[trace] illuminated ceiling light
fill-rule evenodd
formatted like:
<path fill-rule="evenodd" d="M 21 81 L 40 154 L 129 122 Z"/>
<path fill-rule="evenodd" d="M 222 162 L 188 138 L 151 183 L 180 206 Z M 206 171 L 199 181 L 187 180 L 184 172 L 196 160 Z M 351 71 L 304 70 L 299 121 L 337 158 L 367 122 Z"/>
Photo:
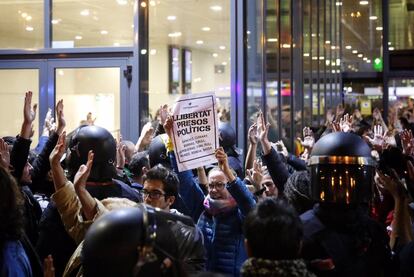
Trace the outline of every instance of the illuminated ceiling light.
<path fill-rule="evenodd" d="M 183 34 L 180 32 L 175 32 L 174 33 L 170 33 L 169 32 L 168 37 L 179 37 Z"/>
<path fill-rule="evenodd" d="M 211 30 L 211 28 L 206 26 L 207 27 L 202 27 L 201 30 L 205 32 L 207 32 Z"/>
<path fill-rule="evenodd" d="M 326 60 L 325 63 L 327 65 L 331 64 L 330 63 L 330 60 Z"/>
<path fill-rule="evenodd" d="M 361 53 L 357 55 L 360 59 L 361 58 L 363 57 L 363 54 Z"/>
<path fill-rule="evenodd" d="M 197 39 L 196 44 L 201 45 L 204 43 L 202 40 L 198 40 Z"/>
<path fill-rule="evenodd" d="M 22 15 L 21 16 L 24 18 L 25 18 L 29 15 L 28 14 L 24 12 L 20 14 Z"/>
<path fill-rule="evenodd" d="M 227 62 L 222 62 L 222 65 L 225 66 L 227 65 Z"/>
<path fill-rule="evenodd" d="M 341 62 L 342 61 L 338 58 L 337 60 L 336 58 L 336 65 L 338 65 L 339 66 Z"/>
<path fill-rule="evenodd" d="M 220 51 L 221 50 L 225 50 L 227 48 L 224 46 L 219 46 Z"/>
<path fill-rule="evenodd" d="M 156 2 L 152 0 L 152 1 L 149 2 L 150 6 L 155 6 L 156 4 Z"/>
<path fill-rule="evenodd" d="M 331 46 L 331 49 L 334 50 L 336 49 L 336 46 Z"/>
<path fill-rule="evenodd" d="M 115 42 L 113 45 L 113 46 L 118 47 L 120 46 L 120 43 L 119 42 Z"/>
<path fill-rule="evenodd" d="M 336 6 L 342 6 L 342 2 L 338 1 L 334 4 L 336 4 Z"/>
<path fill-rule="evenodd" d="M 268 38 L 267 41 L 270 42 L 276 42 L 279 40 L 276 38 Z"/>
<path fill-rule="evenodd" d="M 364 57 L 363 60 L 366 61 L 369 59 L 366 57 Z"/>
<path fill-rule="evenodd" d="M 141 7 L 145 8 L 147 6 L 146 2 L 141 2 Z"/>
<path fill-rule="evenodd" d="M 359 52 L 356 50 L 352 50 L 353 55 L 354 54 L 357 54 Z"/>
<path fill-rule="evenodd" d="M 246 32 L 248 35 L 252 33 L 249 31 Z"/>
<path fill-rule="evenodd" d="M 289 48 L 292 46 L 289 44 L 282 44 L 282 48 Z"/>
<path fill-rule="evenodd" d="M 369 19 L 372 20 L 376 20 L 379 18 L 376 16 L 369 16 Z"/>
<path fill-rule="evenodd" d="M 167 20 L 172 21 L 176 20 L 176 16 L 172 15 L 168 16 L 167 15 Z"/>
<path fill-rule="evenodd" d="M 147 49 L 141 49 L 140 53 L 142 54 L 140 55 L 144 55 L 147 54 Z"/>
<path fill-rule="evenodd" d="M 324 44 L 330 44 L 332 42 L 328 40 L 324 42 L 326 43 Z"/>
<path fill-rule="evenodd" d="M 362 5 L 367 5 L 370 3 L 367 1 L 360 1 L 359 4 Z"/>
<path fill-rule="evenodd" d="M 26 16 L 25 20 L 27 21 L 31 21 L 32 20 L 32 16 L 28 15 L 29 16 Z"/>
<path fill-rule="evenodd" d="M 314 56 L 313 55 L 312 60 L 317 60 L 317 58 L 318 57 Z"/>
<path fill-rule="evenodd" d="M 108 31 L 106 30 L 101 30 L 100 33 L 102 35 L 107 35 L 108 33 Z"/>
<path fill-rule="evenodd" d="M 213 6 L 211 6 L 210 9 L 217 12 L 217 11 L 221 11 L 222 9 L 222 7 L 217 5 Z"/>
<path fill-rule="evenodd" d="M 351 45 L 347 45 L 345 48 L 349 50 L 353 48 L 352 47 Z"/>
<path fill-rule="evenodd" d="M 320 60 L 324 60 L 326 58 L 324 56 L 320 56 L 319 59 Z"/>
<path fill-rule="evenodd" d="M 393 47 L 389 47 L 390 52 L 391 51 L 395 50 L 395 48 Z"/>
<path fill-rule="evenodd" d="M 311 55 L 308 53 L 304 53 L 303 56 L 305 57 L 309 57 Z"/>
<path fill-rule="evenodd" d="M 215 59 L 216 57 L 217 59 L 218 55 L 217 53 L 213 53 L 212 55 Z"/>
<path fill-rule="evenodd" d="M 311 34 L 312 37 L 316 37 L 316 34 L 314 33 Z"/>
<path fill-rule="evenodd" d="M 371 60 L 368 60 L 365 62 L 370 63 L 371 63 Z"/>
<path fill-rule="evenodd" d="M 391 45 L 393 43 L 389 42 L 388 41 L 388 45 Z"/>
<path fill-rule="evenodd" d="M 117 3 L 120 5 L 127 5 L 128 1 L 126 0 L 117 0 Z"/>
<path fill-rule="evenodd" d="M 34 30 L 35 29 L 31 26 L 27 26 L 25 29 L 25 30 L 30 32 Z"/>
<path fill-rule="evenodd" d="M 157 52 L 157 50 L 155 49 L 151 49 L 150 51 L 150 55 L 155 55 Z"/>
<path fill-rule="evenodd" d="M 75 37 L 76 40 L 81 40 L 82 38 L 82 36 L 78 35 L 76 36 Z"/>
<path fill-rule="evenodd" d="M 51 23 L 55 25 L 60 23 L 62 20 L 60 19 L 54 19 L 50 21 L 52 22 Z"/>
<path fill-rule="evenodd" d="M 383 27 L 376 27 L 377 32 L 378 31 L 382 31 L 383 29 Z"/>
<path fill-rule="evenodd" d="M 88 9 L 85 9 L 81 11 L 80 14 L 80 15 L 85 16 L 89 16 L 90 12 Z"/>

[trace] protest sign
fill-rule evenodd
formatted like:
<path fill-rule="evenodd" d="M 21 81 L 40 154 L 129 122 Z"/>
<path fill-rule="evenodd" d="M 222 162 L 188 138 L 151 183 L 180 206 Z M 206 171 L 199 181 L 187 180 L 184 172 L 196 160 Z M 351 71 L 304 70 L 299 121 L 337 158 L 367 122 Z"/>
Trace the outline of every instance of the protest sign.
<path fill-rule="evenodd" d="M 173 129 L 174 135 L 173 137 L 175 155 L 177 162 L 179 172 L 218 162 L 214 156 L 215 149 L 219 147 L 218 130 L 216 108 L 216 98 L 213 92 L 208 94 L 200 94 L 186 95 L 179 98 L 176 103 L 173 109 Z"/>

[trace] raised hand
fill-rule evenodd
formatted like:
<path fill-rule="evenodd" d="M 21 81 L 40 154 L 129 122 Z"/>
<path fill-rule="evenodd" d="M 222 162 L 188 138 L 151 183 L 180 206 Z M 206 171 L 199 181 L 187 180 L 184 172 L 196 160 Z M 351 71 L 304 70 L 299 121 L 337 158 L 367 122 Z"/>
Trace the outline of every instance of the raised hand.
<path fill-rule="evenodd" d="M 93 112 L 89 112 L 87 115 L 86 123 L 89 125 L 92 125 L 90 126 L 94 125 L 94 124 L 96 120 L 96 116 L 94 119 L 92 113 Z"/>
<path fill-rule="evenodd" d="M 267 155 L 271 150 L 271 144 L 269 140 L 268 139 L 268 134 L 270 126 L 270 125 L 268 122 L 266 125 L 264 118 L 264 116 L 262 112 L 260 112 L 257 121 L 257 134 L 262 146 L 262 149 L 265 155 Z"/>
<path fill-rule="evenodd" d="M 168 136 L 172 139 L 173 137 L 173 118 L 170 116 L 168 116 L 163 127 L 164 127 L 164 129 Z"/>
<path fill-rule="evenodd" d="M 92 150 L 91 149 L 88 153 L 88 159 L 86 165 L 81 165 L 78 171 L 75 175 L 74 180 L 74 186 L 76 191 L 78 191 L 82 189 L 85 189 L 86 185 L 86 182 L 90 174 L 92 168 L 94 156 L 94 154 Z"/>
<path fill-rule="evenodd" d="M 44 277 L 55 277 L 55 270 L 53 262 L 53 259 L 51 255 L 48 255 L 44 260 L 43 268 L 44 270 Z"/>
<path fill-rule="evenodd" d="M 256 145 L 258 143 L 257 128 L 257 123 L 253 123 L 249 128 L 248 133 L 248 138 L 251 145 Z"/>
<path fill-rule="evenodd" d="M 64 116 L 64 110 L 63 99 L 62 99 L 58 101 L 58 102 L 55 109 L 56 110 L 57 122 L 57 127 L 56 131 L 59 136 L 64 130 L 66 126 L 66 122 Z"/>
<path fill-rule="evenodd" d="M 146 147 L 150 144 L 153 137 L 154 131 L 154 129 L 149 121 L 143 127 L 141 131 L 140 136 L 135 146 L 135 152 L 143 151 Z"/>
<path fill-rule="evenodd" d="M 65 153 L 66 145 L 66 139 L 65 141 L 66 136 L 66 132 L 64 132 L 59 136 L 58 141 L 55 147 L 52 151 L 49 157 L 49 160 L 52 167 L 55 165 L 59 165 L 64 153 Z"/>
<path fill-rule="evenodd" d="M 288 152 L 288 151 L 282 140 L 280 140 L 274 143 L 271 143 L 272 147 L 278 152 L 282 154 L 285 158 L 287 158 L 289 153 Z"/>
<path fill-rule="evenodd" d="M 411 130 L 405 130 L 399 134 L 400 138 L 401 138 L 401 142 L 404 153 L 404 154 L 409 155 L 413 155 L 414 153 L 414 139 Z"/>
<path fill-rule="evenodd" d="M 160 123 L 161 125 L 165 125 L 164 124 L 169 114 L 168 110 L 168 106 L 167 104 L 163 104 L 165 105 L 161 106 L 159 111 Z"/>
<path fill-rule="evenodd" d="M 10 152 L 9 152 L 7 143 L 1 138 L 0 139 L 0 166 L 4 168 L 4 169 L 8 171 L 9 170 L 10 162 Z"/>
<path fill-rule="evenodd" d="M 312 149 L 315 143 L 315 140 L 313 132 L 309 127 L 304 127 L 303 130 L 303 138 L 304 136 L 303 142 L 299 137 L 298 140 L 304 148 L 311 149 Z"/>
<path fill-rule="evenodd" d="M 404 198 L 408 196 L 406 188 L 404 186 L 403 182 L 399 179 L 398 175 L 393 168 L 391 170 L 393 176 L 389 176 L 384 174 L 378 170 L 377 171 L 378 176 L 381 184 L 384 188 L 390 192 L 394 199 L 400 199 Z"/>
<path fill-rule="evenodd" d="M 29 139 L 33 136 L 34 132 L 33 127 L 33 123 L 36 117 L 37 105 L 37 104 L 32 105 L 32 98 L 33 94 L 31 91 L 27 91 L 25 95 L 24 105 L 23 112 L 24 116 L 24 120 L 22 126 L 21 133 L 20 131 L 20 136 L 25 139 Z"/>
<path fill-rule="evenodd" d="M 55 131 L 56 129 L 56 124 L 54 123 L 54 119 L 52 116 L 52 111 L 49 107 L 48 110 L 48 111 L 45 117 L 43 131 L 42 136 L 49 136 L 50 132 Z"/>
<path fill-rule="evenodd" d="M 34 104 L 32 107 L 32 95 L 33 95 L 32 91 L 27 91 L 29 92 L 26 92 L 24 104 L 24 122 L 32 124 L 36 117 L 37 105 L 38 104 Z"/>
<path fill-rule="evenodd" d="M 378 125 L 374 126 L 374 136 L 372 139 L 368 136 L 365 136 L 365 138 L 373 147 L 373 148 L 379 152 L 383 152 L 382 151 L 386 146 L 387 138 L 386 131 L 384 131 L 382 126 L 381 125 Z"/>
<path fill-rule="evenodd" d="M 218 165 L 220 169 L 221 169 L 228 179 L 230 183 L 231 182 L 234 181 L 236 177 L 234 176 L 228 163 L 228 157 L 223 148 L 222 147 L 218 147 L 215 152 L 215 156 L 218 161 Z"/>
<path fill-rule="evenodd" d="M 121 135 L 117 142 L 117 152 L 116 157 L 117 161 L 116 165 L 117 169 L 123 169 L 125 165 L 125 163 L 126 157 L 125 159 L 126 153 L 126 145 L 122 143 L 122 140 Z"/>
<path fill-rule="evenodd" d="M 345 114 L 343 118 L 341 118 L 339 123 L 341 131 L 344 132 L 348 132 L 352 130 L 351 125 L 352 127 L 352 119 L 353 117 L 348 114 Z"/>

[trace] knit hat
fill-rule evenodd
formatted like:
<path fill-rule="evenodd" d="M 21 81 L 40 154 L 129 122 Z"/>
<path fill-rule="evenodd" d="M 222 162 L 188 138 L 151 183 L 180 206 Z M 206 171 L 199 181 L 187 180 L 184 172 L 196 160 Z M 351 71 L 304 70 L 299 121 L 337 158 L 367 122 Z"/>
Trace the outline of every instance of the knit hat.
<path fill-rule="evenodd" d="M 308 171 L 296 171 L 289 177 L 285 185 L 284 194 L 287 200 L 293 205 L 299 215 L 306 211 L 312 208 L 314 203 L 310 196 L 310 177 Z"/>

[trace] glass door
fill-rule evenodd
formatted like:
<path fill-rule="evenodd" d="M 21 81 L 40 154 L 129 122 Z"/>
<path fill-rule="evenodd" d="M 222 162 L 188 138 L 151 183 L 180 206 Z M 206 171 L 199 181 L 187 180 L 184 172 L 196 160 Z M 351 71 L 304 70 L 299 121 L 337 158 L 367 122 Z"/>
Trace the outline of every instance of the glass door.
<path fill-rule="evenodd" d="M 74 61 L 63 61 L 49 62 L 48 73 L 54 89 L 54 102 L 63 99 L 65 107 L 66 131 L 70 132 L 79 126 L 85 124 L 92 124 L 106 128 L 109 131 L 116 137 L 121 133 L 125 138 L 129 138 L 128 122 L 131 115 L 128 111 L 126 103 L 128 103 L 129 95 L 127 82 L 124 76 L 124 70 L 126 70 L 127 60 L 112 60 L 108 61 L 104 60 Z"/>

